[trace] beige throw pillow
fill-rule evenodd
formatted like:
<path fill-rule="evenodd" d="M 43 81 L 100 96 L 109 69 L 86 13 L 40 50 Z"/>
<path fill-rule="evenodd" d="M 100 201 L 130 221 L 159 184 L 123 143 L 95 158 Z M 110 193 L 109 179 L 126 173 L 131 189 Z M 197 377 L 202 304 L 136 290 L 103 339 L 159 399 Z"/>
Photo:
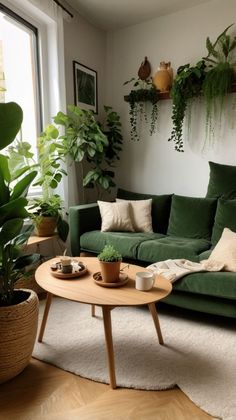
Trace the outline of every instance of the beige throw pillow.
<path fill-rule="evenodd" d="M 111 202 L 97 201 L 99 208 L 101 216 L 102 222 L 101 231 L 129 231 L 133 232 L 134 230 L 131 219 L 130 214 L 130 206 L 128 202 L 124 202 L 116 203 Z"/>
<path fill-rule="evenodd" d="M 236 233 L 227 228 L 224 228 L 222 235 L 220 239 L 213 250 L 207 262 L 214 263 L 223 264 L 223 270 L 228 271 L 236 272 Z"/>
<path fill-rule="evenodd" d="M 134 227 L 135 232 L 153 232 L 152 223 L 152 218 L 151 214 L 152 206 L 152 199 L 142 200 L 126 200 L 118 199 L 117 197 L 116 202 L 118 203 L 122 202 L 126 202 L 130 204 L 130 213 L 133 227 Z"/>

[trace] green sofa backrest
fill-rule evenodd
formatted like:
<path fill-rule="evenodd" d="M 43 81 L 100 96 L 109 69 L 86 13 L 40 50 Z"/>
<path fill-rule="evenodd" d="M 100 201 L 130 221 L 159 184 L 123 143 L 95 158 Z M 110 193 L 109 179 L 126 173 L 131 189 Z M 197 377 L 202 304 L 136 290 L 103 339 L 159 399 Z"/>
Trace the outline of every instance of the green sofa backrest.
<path fill-rule="evenodd" d="M 153 231 L 159 233 L 166 234 L 167 232 L 170 213 L 171 203 L 172 194 L 158 195 L 147 194 L 132 192 L 119 188 L 117 192 L 117 198 L 128 200 L 139 200 L 152 199 L 152 217 Z"/>

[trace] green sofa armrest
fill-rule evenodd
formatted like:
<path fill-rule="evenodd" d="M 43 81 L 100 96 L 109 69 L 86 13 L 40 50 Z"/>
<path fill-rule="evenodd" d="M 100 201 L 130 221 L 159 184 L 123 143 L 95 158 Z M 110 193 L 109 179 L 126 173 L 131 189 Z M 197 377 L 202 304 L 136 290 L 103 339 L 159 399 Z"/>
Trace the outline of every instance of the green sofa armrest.
<path fill-rule="evenodd" d="M 70 234 L 70 238 L 71 252 L 73 256 L 80 256 L 80 238 L 83 233 L 94 230 L 101 230 L 101 218 L 99 208 L 96 202 L 90 204 L 74 206 L 69 208 L 69 216 Z"/>

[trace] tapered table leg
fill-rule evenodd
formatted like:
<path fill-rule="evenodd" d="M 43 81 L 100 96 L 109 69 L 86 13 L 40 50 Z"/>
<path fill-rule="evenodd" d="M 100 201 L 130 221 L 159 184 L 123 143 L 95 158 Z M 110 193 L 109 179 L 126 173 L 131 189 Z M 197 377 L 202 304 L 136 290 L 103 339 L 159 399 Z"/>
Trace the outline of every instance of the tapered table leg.
<path fill-rule="evenodd" d="M 91 305 L 91 316 L 94 317 L 95 317 L 95 305 Z"/>
<path fill-rule="evenodd" d="M 116 389 L 116 382 L 115 369 L 114 354 L 113 343 L 112 334 L 111 315 L 110 310 L 111 312 L 111 308 L 102 306 L 102 310 L 103 314 L 103 319 L 105 336 L 107 352 L 108 365 L 109 369 L 110 383 L 112 389 Z"/>
<path fill-rule="evenodd" d="M 155 303 L 149 303 L 148 305 L 150 313 L 151 313 L 154 323 L 157 333 L 159 341 L 159 342 L 162 346 L 164 343 L 161 330 L 158 316 Z"/>
<path fill-rule="evenodd" d="M 47 295 L 44 312 L 43 317 L 41 324 L 40 330 L 38 338 L 38 342 L 42 342 L 42 341 L 47 320 L 49 311 L 51 305 L 53 294 L 52 294 L 48 292 Z"/>

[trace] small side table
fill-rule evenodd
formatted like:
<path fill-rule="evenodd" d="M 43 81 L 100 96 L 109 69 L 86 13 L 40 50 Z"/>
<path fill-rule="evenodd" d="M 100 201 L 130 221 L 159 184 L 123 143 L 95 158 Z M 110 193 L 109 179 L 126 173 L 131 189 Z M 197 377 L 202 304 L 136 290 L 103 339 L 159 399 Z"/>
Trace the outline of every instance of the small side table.
<path fill-rule="evenodd" d="M 57 255 L 63 255 L 64 251 L 65 251 L 65 247 L 61 240 L 60 239 L 57 234 L 56 234 L 52 236 L 42 237 L 34 235 L 30 236 L 27 243 L 24 248 L 28 252 L 35 252 L 45 256 L 49 256 L 53 257 Z"/>

